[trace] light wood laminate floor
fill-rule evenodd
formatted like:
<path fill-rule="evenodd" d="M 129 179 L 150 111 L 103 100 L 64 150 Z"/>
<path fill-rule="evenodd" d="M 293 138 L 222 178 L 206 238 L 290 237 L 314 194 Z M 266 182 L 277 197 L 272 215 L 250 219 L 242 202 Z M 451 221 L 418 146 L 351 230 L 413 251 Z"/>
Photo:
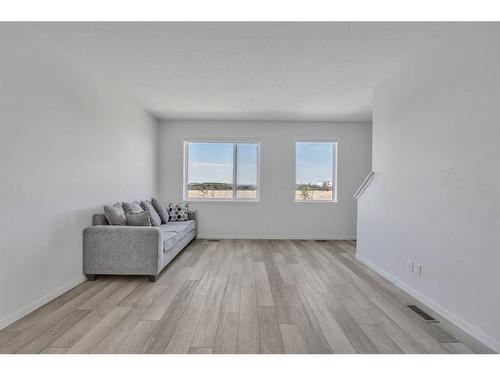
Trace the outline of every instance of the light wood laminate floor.
<path fill-rule="evenodd" d="M 485 353 L 489 350 L 440 317 L 440 323 L 427 323 L 405 305 L 416 304 L 428 312 L 424 306 L 355 259 L 355 241 L 228 240 L 195 240 L 163 272 L 156 283 L 149 283 L 145 277 L 126 277 L 102 276 L 95 281 L 83 283 L 0 332 L 0 353 L 394 353 Z"/>

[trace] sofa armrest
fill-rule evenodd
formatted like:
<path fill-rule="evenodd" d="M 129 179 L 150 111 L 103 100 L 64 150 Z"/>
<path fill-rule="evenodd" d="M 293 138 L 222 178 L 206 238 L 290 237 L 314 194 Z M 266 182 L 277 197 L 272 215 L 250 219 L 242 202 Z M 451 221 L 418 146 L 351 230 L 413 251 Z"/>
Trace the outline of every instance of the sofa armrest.
<path fill-rule="evenodd" d="M 159 227 L 142 227 L 97 225 L 85 229 L 83 236 L 83 265 L 85 274 L 120 274 L 143 275 L 156 275 L 159 271 L 159 267 L 160 263 L 159 259 L 162 246 L 162 237 Z"/>
<path fill-rule="evenodd" d="M 196 222 L 195 233 L 197 236 L 198 232 L 198 227 L 199 223 L 198 218 L 198 210 L 194 209 L 196 210 L 189 210 L 188 213 L 188 218 L 189 220 L 193 220 Z"/>

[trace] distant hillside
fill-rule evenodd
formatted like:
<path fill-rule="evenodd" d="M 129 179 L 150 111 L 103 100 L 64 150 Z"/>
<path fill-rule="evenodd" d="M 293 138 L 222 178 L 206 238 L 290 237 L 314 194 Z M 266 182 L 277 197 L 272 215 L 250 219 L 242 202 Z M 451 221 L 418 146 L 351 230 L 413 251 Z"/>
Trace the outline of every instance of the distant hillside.
<path fill-rule="evenodd" d="M 321 185 L 311 184 L 296 184 L 296 190 L 300 190 L 317 191 L 332 191 L 332 186 L 330 186 L 326 184 Z"/>
<path fill-rule="evenodd" d="M 203 183 L 192 183 L 188 184 L 188 190 L 232 190 L 232 184 L 215 182 L 205 182 Z M 255 185 L 238 185 L 238 190 L 255 190 Z"/>

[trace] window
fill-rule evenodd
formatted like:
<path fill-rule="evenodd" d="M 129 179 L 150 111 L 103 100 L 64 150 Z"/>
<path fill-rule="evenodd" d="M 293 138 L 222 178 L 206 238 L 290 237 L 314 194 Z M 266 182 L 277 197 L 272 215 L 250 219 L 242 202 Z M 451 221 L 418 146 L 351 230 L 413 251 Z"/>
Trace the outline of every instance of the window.
<path fill-rule="evenodd" d="M 184 200 L 238 200 L 245 201 L 258 200 L 258 164 L 259 144 L 254 142 L 210 142 L 194 141 L 185 143 L 185 167 Z"/>
<path fill-rule="evenodd" d="M 296 202 L 305 202 L 326 201 L 335 202 L 337 194 L 336 175 L 337 144 L 334 142 L 321 142 L 296 142 L 295 181 L 295 188 L 294 190 Z"/>

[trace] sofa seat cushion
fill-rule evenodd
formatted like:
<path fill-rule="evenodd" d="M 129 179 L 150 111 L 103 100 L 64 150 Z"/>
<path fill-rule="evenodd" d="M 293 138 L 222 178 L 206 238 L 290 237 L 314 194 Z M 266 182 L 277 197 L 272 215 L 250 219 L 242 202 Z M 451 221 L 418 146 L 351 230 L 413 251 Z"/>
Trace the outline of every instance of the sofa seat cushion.
<path fill-rule="evenodd" d="M 179 237 L 178 237 L 176 232 L 172 232 L 162 231 L 162 233 L 163 251 L 166 252 L 175 247 L 178 241 Z"/>
<path fill-rule="evenodd" d="M 177 227 L 178 228 L 183 228 L 181 229 L 187 228 L 188 232 L 189 232 L 195 229 L 196 227 L 196 222 L 193 220 L 186 220 L 188 221 L 178 222 L 170 222 L 166 224 L 166 227 L 171 228 L 175 231 Z"/>
<path fill-rule="evenodd" d="M 193 220 L 189 220 L 185 222 L 188 226 L 188 228 L 189 232 L 190 232 L 196 229 L 196 222 Z"/>
<path fill-rule="evenodd" d="M 196 223 L 192 220 L 186 220 L 188 221 L 178 222 L 170 222 L 170 221 L 166 224 L 162 224 L 160 227 L 162 231 L 169 232 L 174 232 L 178 234 L 179 238 L 179 240 L 185 238 L 190 231 L 194 230 Z"/>
<path fill-rule="evenodd" d="M 183 239 L 187 236 L 188 232 L 188 230 L 185 226 L 184 228 L 178 228 L 180 229 L 176 232 L 179 241 Z"/>
<path fill-rule="evenodd" d="M 172 227 L 179 226 L 186 227 L 188 230 L 188 232 L 192 232 L 191 231 L 196 229 L 196 221 L 192 220 L 188 220 L 184 221 L 175 221 L 168 224 L 174 226 Z"/>

